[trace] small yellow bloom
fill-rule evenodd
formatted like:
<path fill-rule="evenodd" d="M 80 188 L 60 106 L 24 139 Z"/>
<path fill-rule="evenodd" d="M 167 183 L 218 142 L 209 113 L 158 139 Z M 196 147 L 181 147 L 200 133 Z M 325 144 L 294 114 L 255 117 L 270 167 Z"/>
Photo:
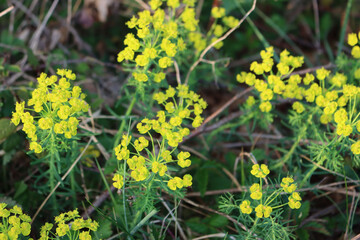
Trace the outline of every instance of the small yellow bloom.
<path fill-rule="evenodd" d="M 255 208 L 256 216 L 259 218 L 265 217 L 266 218 L 270 217 L 270 215 L 272 211 L 272 207 L 269 206 L 265 206 L 261 204 L 260 204 Z"/>
<path fill-rule="evenodd" d="M 251 174 L 258 178 L 265 178 L 270 172 L 267 166 L 268 165 L 263 164 L 262 163 L 260 167 L 259 164 L 256 164 L 252 166 Z"/>
<path fill-rule="evenodd" d="M 251 214 L 253 210 L 250 205 L 250 201 L 248 200 L 243 201 L 240 205 L 240 209 L 242 213 L 247 214 Z"/>
<path fill-rule="evenodd" d="M 283 177 L 281 184 L 279 185 L 283 188 L 286 193 L 291 193 L 295 191 L 296 189 L 296 185 L 291 183 L 295 182 L 294 181 L 294 179 L 290 177 L 285 177 L 284 179 Z"/>
<path fill-rule="evenodd" d="M 160 58 L 159 61 L 159 67 L 162 68 L 166 68 L 172 65 L 172 60 L 168 57 L 162 57 L 164 58 Z"/>
<path fill-rule="evenodd" d="M 118 189 L 121 189 L 123 186 L 124 185 L 123 176 L 119 174 L 115 174 L 112 180 L 114 181 L 113 186 Z"/>
<path fill-rule="evenodd" d="M 251 194 L 250 197 L 255 200 L 260 200 L 262 197 L 262 189 L 260 189 L 260 185 L 257 183 L 253 184 L 250 188 L 250 190 Z"/>
<path fill-rule="evenodd" d="M 34 150 L 35 153 L 40 153 L 42 152 L 42 148 L 41 145 L 36 142 L 31 142 L 30 145 L 30 150 Z"/>
<path fill-rule="evenodd" d="M 214 7 L 213 9 L 212 7 L 211 13 L 212 17 L 217 18 L 223 18 L 221 17 L 225 16 L 225 8 Z"/>
<path fill-rule="evenodd" d="M 190 174 L 186 174 L 185 176 L 184 174 L 183 181 L 183 185 L 184 187 L 188 187 L 192 185 L 192 176 Z"/>
<path fill-rule="evenodd" d="M 272 107 L 271 103 L 268 101 L 264 102 L 262 102 L 259 107 L 260 111 L 265 112 L 270 112 L 270 111 Z"/>
<path fill-rule="evenodd" d="M 301 203 L 300 201 L 302 200 L 298 192 L 293 192 L 291 196 L 288 197 L 289 202 L 288 203 L 289 207 L 293 209 L 299 209 L 301 207 Z"/>
<path fill-rule="evenodd" d="M 354 46 L 352 49 L 351 53 L 352 55 L 355 59 L 359 59 L 360 57 L 360 47 L 358 46 Z"/>
<path fill-rule="evenodd" d="M 355 33 L 352 33 L 348 34 L 348 44 L 351 46 L 355 46 L 358 42 L 357 34 Z"/>

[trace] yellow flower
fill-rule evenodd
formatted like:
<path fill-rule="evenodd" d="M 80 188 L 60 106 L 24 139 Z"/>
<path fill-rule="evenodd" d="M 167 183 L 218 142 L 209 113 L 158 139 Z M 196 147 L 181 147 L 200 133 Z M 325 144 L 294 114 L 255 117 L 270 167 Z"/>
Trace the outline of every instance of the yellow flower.
<path fill-rule="evenodd" d="M 259 218 L 265 217 L 266 218 L 270 217 L 270 215 L 272 211 L 272 207 L 269 206 L 265 206 L 261 204 L 260 204 L 255 208 L 256 216 Z"/>
<path fill-rule="evenodd" d="M 355 79 L 360 79 L 360 68 L 359 68 L 355 70 L 354 75 Z"/>
<path fill-rule="evenodd" d="M 222 18 L 223 23 L 228 27 L 231 28 L 233 28 L 237 26 L 239 22 L 239 20 L 232 16 L 226 16 Z"/>
<path fill-rule="evenodd" d="M 271 103 L 268 101 L 264 102 L 262 102 L 259 107 L 259 109 L 263 112 L 270 112 L 270 111 L 272 107 Z"/>
<path fill-rule="evenodd" d="M 168 184 L 167 184 L 170 189 L 172 190 L 176 190 L 176 181 L 174 179 L 170 179 L 168 182 Z"/>
<path fill-rule="evenodd" d="M 70 107 L 66 105 L 62 105 L 58 111 L 57 114 L 60 119 L 65 120 L 66 120 L 71 113 L 70 108 Z"/>
<path fill-rule="evenodd" d="M 145 48 L 143 52 L 143 55 L 147 57 L 148 58 L 153 59 L 157 57 L 157 52 L 155 48 Z"/>
<path fill-rule="evenodd" d="M 268 89 L 264 90 L 262 93 L 261 91 L 260 98 L 264 101 L 268 101 L 272 99 L 273 97 L 273 91 L 271 89 Z"/>
<path fill-rule="evenodd" d="M 212 7 L 211 13 L 212 17 L 217 18 L 223 18 L 221 17 L 225 16 L 225 8 L 214 7 L 213 9 Z"/>
<path fill-rule="evenodd" d="M 325 114 L 329 115 L 334 113 L 336 110 L 338 105 L 337 102 L 327 102 L 326 107 L 324 109 L 324 114 Z"/>
<path fill-rule="evenodd" d="M 359 88 L 353 85 L 344 85 L 343 88 L 343 92 L 344 96 L 348 97 L 352 97 L 356 95 L 359 91 Z"/>
<path fill-rule="evenodd" d="M 331 71 L 324 69 L 326 68 L 323 68 L 316 70 L 316 75 L 317 79 L 322 80 L 324 80 L 331 72 Z"/>
<path fill-rule="evenodd" d="M 186 174 L 185 176 L 184 174 L 183 181 L 183 185 L 184 187 L 188 187 L 192 185 L 192 176 L 188 174 Z"/>
<path fill-rule="evenodd" d="M 179 0 L 167 0 L 167 5 L 170 7 L 175 9 L 176 8 L 180 6 L 180 4 Z"/>
<path fill-rule="evenodd" d="M 121 189 L 123 186 L 124 185 L 123 176 L 119 174 L 115 174 L 112 180 L 114 181 L 113 186 L 118 189 Z"/>
<path fill-rule="evenodd" d="M 138 55 L 135 60 L 135 61 L 138 67 L 139 66 L 143 67 L 149 64 L 149 58 L 147 56 L 143 55 Z"/>
<path fill-rule="evenodd" d="M 160 0 L 150 0 L 149 3 L 150 6 L 152 10 L 156 10 L 157 9 L 162 5 L 162 1 Z"/>
<path fill-rule="evenodd" d="M 297 101 L 293 103 L 292 107 L 297 113 L 301 113 L 305 110 L 304 106 L 299 102 Z"/>
<path fill-rule="evenodd" d="M 295 182 L 294 181 L 293 178 L 289 177 L 284 177 L 286 178 L 283 178 L 281 183 L 280 185 L 284 190 L 287 193 L 291 193 L 295 191 L 296 189 L 296 185 L 291 183 Z"/>
<path fill-rule="evenodd" d="M 351 53 L 352 55 L 355 59 L 359 59 L 360 57 L 360 47 L 358 46 L 354 46 L 352 49 Z"/>
<path fill-rule="evenodd" d="M 348 34 L 348 44 L 351 46 L 355 46 L 358 42 L 357 34 L 355 33 L 352 33 Z"/>
<path fill-rule="evenodd" d="M 183 168 L 188 167 L 191 165 L 191 161 L 192 160 L 186 159 L 190 157 L 190 153 L 188 152 L 181 152 L 177 155 L 178 161 L 178 165 Z"/>
<path fill-rule="evenodd" d="M 45 118 L 40 118 L 38 122 L 40 128 L 46 130 L 46 129 L 50 129 L 53 125 L 53 120 L 51 118 L 47 117 Z"/>
<path fill-rule="evenodd" d="M 254 105 L 255 103 L 255 98 L 253 96 L 249 96 L 247 99 L 245 104 L 250 107 Z"/>
<path fill-rule="evenodd" d="M 258 178 L 265 178 L 270 172 L 267 166 L 268 165 L 263 164 L 262 163 L 260 167 L 259 164 L 256 164 L 252 166 L 251 174 Z"/>
<path fill-rule="evenodd" d="M 165 79 L 165 75 L 166 77 L 165 73 L 161 72 L 160 73 L 156 73 L 154 77 L 154 81 L 159 83 L 160 82 Z"/>
<path fill-rule="evenodd" d="M 192 126 L 195 128 L 199 127 L 199 125 L 200 127 L 204 119 L 202 117 L 198 116 L 197 115 L 192 123 Z"/>
<path fill-rule="evenodd" d="M 30 145 L 30 150 L 34 150 L 35 153 L 40 153 L 42 152 L 42 148 L 41 145 L 36 142 L 31 142 Z"/>
<path fill-rule="evenodd" d="M 314 79 L 314 75 L 312 74 L 306 73 L 305 78 L 304 76 L 303 81 L 305 85 L 309 85 Z"/>
<path fill-rule="evenodd" d="M 92 238 L 89 232 L 90 231 L 84 231 L 80 233 L 79 236 L 79 240 L 91 240 Z"/>
<path fill-rule="evenodd" d="M 299 209 L 301 207 L 301 203 L 300 201 L 302 200 L 298 192 L 293 192 L 291 196 L 288 197 L 289 202 L 288 203 L 289 207 L 293 209 Z"/>
<path fill-rule="evenodd" d="M 135 149 L 139 152 L 141 152 L 144 148 L 148 147 L 149 143 L 150 142 L 143 137 L 141 137 L 137 140 L 135 140 L 134 145 Z"/>
<path fill-rule="evenodd" d="M 337 72 L 330 80 L 331 83 L 338 87 L 339 87 L 343 86 L 346 82 L 347 80 L 347 76 L 341 73 L 339 73 Z"/>
<path fill-rule="evenodd" d="M 134 72 L 133 75 L 134 79 L 140 82 L 147 82 L 148 80 L 148 76 L 144 73 L 138 73 Z"/>
<path fill-rule="evenodd" d="M 56 229 L 56 234 L 60 237 L 65 236 L 68 231 L 70 231 L 69 225 L 68 225 L 64 223 L 60 223 Z"/>
<path fill-rule="evenodd" d="M 324 124 L 328 124 L 332 119 L 332 115 L 323 114 L 322 116 L 321 114 L 320 121 L 323 125 Z"/>
<path fill-rule="evenodd" d="M 251 214 L 253 210 L 250 205 L 250 201 L 248 200 L 244 200 L 240 205 L 240 209 L 242 213 L 247 214 Z"/>
<path fill-rule="evenodd" d="M 166 68 L 172 65 L 172 60 L 168 57 L 163 57 L 159 59 L 159 67 L 162 68 Z"/>
<path fill-rule="evenodd" d="M 140 38 L 144 38 L 148 35 L 150 34 L 150 29 L 146 26 L 142 28 L 139 28 L 137 31 L 137 36 Z"/>
<path fill-rule="evenodd" d="M 252 62 L 250 66 L 250 70 L 254 72 L 257 75 L 261 75 L 265 72 L 264 71 L 263 65 L 258 63 L 259 62 L 253 61 L 255 62 Z"/>
<path fill-rule="evenodd" d="M 360 154 L 360 141 L 359 141 L 355 142 L 355 143 L 351 145 L 351 149 L 352 153 L 358 155 L 356 154 Z"/>
<path fill-rule="evenodd" d="M 348 125 L 343 123 L 339 123 L 337 126 L 337 128 L 336 132 L 338 135 L 342 135 L 346 137 L 350 135 L 352 133 L 353 129 L 351 125 Z"/>
<path fill-rule="evenodd" d="M 262 190 L 260 189 L 260 185 L 257 183 L 253 184 L 250 188 L 250 193 L 251 191 L 250 197 L 255 200 L 258 200 L 262 198 Z"/>

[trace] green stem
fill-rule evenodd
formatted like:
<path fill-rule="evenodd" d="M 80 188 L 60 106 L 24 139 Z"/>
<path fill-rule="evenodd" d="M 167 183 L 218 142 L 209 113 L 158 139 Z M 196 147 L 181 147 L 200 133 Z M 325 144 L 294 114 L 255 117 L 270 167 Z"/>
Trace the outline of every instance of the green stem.
<path fill-rule="evenodd" d="M 76 206 L 76 189 L 75 184 L 76 186 L 75 182 L 76 184 L 74 173 L 74 171 L 71 171 L 70 174 L 70 181 L 71 189 L 72 201 L 73 207 L 75 210 Z"/>
<path fill-rule="evenodd" d="M 246 240 L 249 239 L 249 238 L 252 234 L 255 229 L 256 229 L 256 225 L 259 219 L 257 216 L 256 218 L 253 225 L 248 233 L 247 238 L 246 236 Z"/>
<path fill-rule="evenodd" d="M 125 118 L 122 121 L 119 129 L 115 137 L 114 148 L 118 145 L 122 136 L 123 130 L 125 127 L 126 121 L 126 117 L 129 116 L 133 108 L 136 101 L 136 95 L 134 94 L 133 98 L 125 114 Z"/>
<path fill-rule="evenodd" d="M 289 151 L 288 152 L 283 158 L 283 159 L 278 162 L 278 163 L 274 165 L 273 169 L 279 168 L 280 167 L 284 165 L 290 158 L 294 152 L 296 148 L 299 144 L 301 140 L 306 134 L 307 129 L 308 125 L 307 123 L 306 125 L 304 125 L 299 134 L 296 140 Z"/>
<path fill-rule="evenodd" d="M 299 188 L 303 188 L 302 187 L 312 175 L 313 173 L 318 167 L 317 165 L 314 165 L 312 169 L 310 169 L 310 170 L 303 179 L 300 184 Z M 326 159 L 324 156 L 321 160 L 321 161 L 318 162 L 319 165 L 323 165 L 322 164 Z"/>
<path fill-rule="evenodd" d="M 56 170 L 55 165 L 54 153 L 52 152 L 50 152 L 50 163 L 49 161 L 50 167 L 49 165 L 50 177 L 49 181 L 50 183 L 50 193 L 55 187 L 55 174 L 54 174 Z M 51 197 L 53 204 L 54 209 L 57 213 L 57 205 L 55 191 L 52 197 L 51 195 Z"/>

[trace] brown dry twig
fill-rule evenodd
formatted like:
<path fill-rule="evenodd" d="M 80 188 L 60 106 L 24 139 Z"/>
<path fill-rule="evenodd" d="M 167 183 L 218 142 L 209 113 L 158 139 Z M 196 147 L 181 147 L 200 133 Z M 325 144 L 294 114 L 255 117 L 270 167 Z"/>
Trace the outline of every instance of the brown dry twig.
<path fill-rule="evenodd" d="M 228 107 L 237 100 L 244 96 L 254 88 L 250 87 L 243 91 L 238 93 L 212 114 L 204 120 L 204 121 L 201 126 L 196 129 L 190 133 L 187 137 L 185 137 L 182 143 L 204 132 L 205 130 L 205 125 L 209 122 L 215 118 Z"/>
<path fill-rule="evenodd" d="M 29 45 L 32 50 L 36 50 L 38 46 L 39 40 L 41 35 L 44 30 L 47 23 L 54 11 L 59 1 L 60 0 L 54 0 L 43 21 L 38 27 L 34 33 L 30 41 L 30 43 Z"/>

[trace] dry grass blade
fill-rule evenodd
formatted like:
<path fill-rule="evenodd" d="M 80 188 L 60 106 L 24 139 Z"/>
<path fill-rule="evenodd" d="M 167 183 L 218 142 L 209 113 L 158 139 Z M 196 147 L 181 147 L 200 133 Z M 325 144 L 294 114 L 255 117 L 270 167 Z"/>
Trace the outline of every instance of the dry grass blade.
<path fill-rule="evenodd" d="M 30 41 L 30 47 L 32 50 L 36 50 L 38 46 L 38 44 L 41 34 L 45 28 L 46 25 L 57 5 L 59 1 L 60 0 L 54 0 L 50 8 L 43 21 L 38 28 L 37 28 Z"/>
<path fill-rule="evenodd" d="M 14 6 L 11 6 L 1 12 L 0 13 L 0 17 L 4 16 L 5 15 L 11 11 L 13 10 Z"/>

